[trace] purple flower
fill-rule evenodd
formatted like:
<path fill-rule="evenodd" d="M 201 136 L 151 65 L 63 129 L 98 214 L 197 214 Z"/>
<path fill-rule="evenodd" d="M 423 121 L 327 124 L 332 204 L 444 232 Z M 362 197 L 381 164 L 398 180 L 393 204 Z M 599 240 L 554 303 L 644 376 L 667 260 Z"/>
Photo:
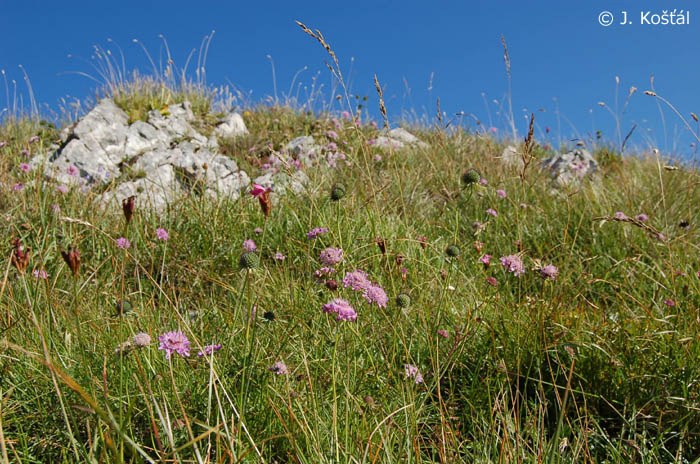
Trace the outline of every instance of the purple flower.
<path fill-rule="evenodd" d="M 243 245 L 243 249 L 248 252 L 251 252 L 257 250 L 257 246 L 253 240 L 252 239 L 248 239 L 244 241 Z"/>
<path fill-rule="evenodd" d="M 500 258 L 501 264 L 506 268 L 508 272 L 512 272 L 515 276 L 519 276 L 525 272 L 522 260 L 519 255 L 508 255 Z"/>
<path fill-rule="evenodd" d="M 163 240 L 168 240 L 169 236 L 168 232 L 163 228 L 157 228 L 156 231 L 156 235 L 158 239 Z"/>
<path fill-rule="evenodd" d="M 60 193 L 65 194 L 69 191 L 68 190 L 67 186 L 63 185 L 58 185 L 56 188 Z"/>
<path fill-rule="evenodd" d="M 375 154 L 374 157 L 374 161 L 377 162 L 381 162 L 382 160 L 382 156 L 379 154 Z"/>
<path fill-rule="evenodd" d="M 496 210 L 492 208 L 490 208 L 486 210 L 486 214 L 492 215 L 494 217 L 498 217 L 498 214 Z"/>
<path fill-rule="evenodd" d="M 437 334 L 444 338 L 449 338 L 449 334 L 447 330 L 442 329 L 437 331 Z"/>
<path fill-rule="evenodd" d="M 334 142 L 330 142 L 326 147 L 328 151 L 332 151 L 333 152 L 337 151 L 337 144 Z"/>
<path fill-rule="evenodd" d="M 671 307 L 677 306 L 674 300 L 670 299 L 665 299 L 663 303 L 668 306 Z"/>
<path fill-rule="evenodd" d="M 546 266 L 545 266 L 540 269 L 540 273 L 543 279 L 546 279 L 555 280 L 557 275 L 558 275 L 558 268 L 551 264 L 550 264 Z"/>
<path fill-rule="evenodd" d="M 202 357 L 211 355 L 222 348 L 222 344 L 212 344 L 204 347 L 202 351 L 199 351 L 197 355 L 198 357 Z"/>
<path fill-rule="evenodd" d="M 332 266 L 339 263 L 343 261 L 343 256 L 342 258 L 343 249 L 327 248 L 325 250 L 321 251 L 320 256 L 320 261 L 328 266 Z"/>
<path fill-rule="evenodd" d="M 620 211 L 616 212 L 615 211 L 614 217 L 619 220 L 623 220 L 627 219 L 627 217 L 625 213 Z"/>
<path fill-rule="evenodd" d="M 482 177 L 479 181 L 478 183 L 481 185 L 486 185 L 488 184 L 488 180 L 487 179 Z"/>
<path fill-rule="evenodd" d="M 498 197 L 503 198 L 503 199 L 507 197 L 505 190 L 499 189 L 495 191 Z"/>
<path fill-rule="evenodd" d="M 367 274 L 360 270 L 355 270 L 355 271 L 347 273 L 345 277 L 342 281 L 345 288 L 349 287 L 353 290 L 358 291 L 363 291 L 369 287 L 371 283 L 367 278 Z"/>
<path fill-rule="evenodd" d="M 54 203 L 53 202 L 50 206 L 50 207 L 52 210 L 54 212 L 58 214 L 61 211 L 60 206 Z"/>
<path fill-rule="evenodd" d="M 286 256 L 279 252 L 277 252 L 274 257 L 275 260 L 282 261 L 286 259 Z"/>
<path fill-rule="evenodd" d="M 494 287 L 498 286 L 499 284 L 497 280 L 493 277 L 491 276 L 486 279 L 487 283 Z"/>
<path fill-rule="evenodd" d="M 635 219 L 640 222 L 647 222 L 649 218 L 647 214 L 642 213 L 635 216 Z"/>
<path fill-rule="evenodd" d="M 44 270 L 34 270 L 33 272 L 33 276 L 36 278 L 43 279 L 47 279 L 48 277 L 48 273 Z"/>
<path fill-rule="evenodd" d="M 28 140 L 28 144 L 29 143 L 31 144 L 36 142 L 39 141 L 39 136 L 35 135 Z"/>
<path fill-rule="evenodd" d="M 31 169 L 31 167 L 26 163 L 21 163 L 19 166 L 20 169 L 25 172 L 29 172 Z"/>
<path fill-rule="evenodd" d="M 423 383 L 423 379 L 422 375 L 417 367 L 411 364 L 404 364 L 405 373 L 405 377 L 408 379 L 413 377 L 415 380 L 415 384 L 419 384 Z"/>
<path fill-rule="evenodd" d="M 144 347 L 148 346 L 151 342 L 151 338 L 149 334 L 144 332 L 140 332 L 140 333 L 135 334 L 132 339 L 133 345 L 137 347 Z"/>
<path fill-rule="evenodd" d="M 24 187 L 24 185 L 20 183 L 14 184 L 11 188 L 12 191 L 21 191 Z"/>
<path fill-rule="evenodd" d="M 368 141 L 367 139 L 367 144 L 370 145 L 375 145 L 376 143 L 376 139 L 369 139 Z"/>
<path fill-rule="evenodd" d="M 329 314 L 335 314 L 337 315 L 336 319 L 339 321 L 355 321 L 358 315 L 346 299 L 337 298 L 322 306 L 323 311 Z"/>
<path fill-rule="evenodd" d="M 490 261 L 492 257 L 492 256 L 488 254 L 484 254 L 480 259 L 480 260 L 484 265 L 487 269 L 490 265 Z"/>
<path fill-rule="evenodd" d="M 325 277 L 329 276 L 337 271 L 334 268 L 330 267 L 323 267 L 315 271 L 315 276 L 320 279 L 324 277 Z"/>
<path fill-rule="evenodd" d="M 166 359 L 170 359 L 170 356 L 174 353 L 176 353 L 183 357 L 186 357 L 190 355 L 190 342 L 184 333 L 180 331 L 172 331 L 164 334 L 159 337 L 160 345 L 158 349 L 166 351 Z"/>
<path fill-rule="evenodd" d="M 258 227 L 253 230 L 254 233 L 259 235 L 263 233 L 263 229 L 259 227 Z"/>
<path fill-rule="evenodd" d="M 334 140 L 338 138 L 338 134 L 334 131 L 333 130 L 329 130 L 326 132 L 326 136 L 331 139 L 335 139 Z"/>
<path fill-rule="evenodd" d="M 20 154 L 26 156 L 24 157 L 29 158 L 30 155 L 30 151 L 26 149 L 24 149 L 20 151 Z"/>
<path fill-rule="evenodd" d="M 126 238 L 122 237 L 115 240 L 118 247 L 123 248 L 128 248 L 131 246 L 131 242 Z"/>
<path fill-rule="evenodd" d="M 476 221 L 472 223 L 471 226 L 473 229 L 478 230 L 484 229 L 484 225 L 481 223 L 477 221 Z"/>
<path fill-rule="evenodd" d="M 378 285 L 374 284 L 367 287 L 363 294 L 364 298 L 370 303 L 375 303 L 381 308 L 386 307 L 388 302 L 388 298 L 383 288 Z"/>
<path fill-rule="evenodd" d="M 345 119 L 351 119 L 351 115 L 350 112 L 346 111 L 342 111 L 341 113 L 341 117 Z"/>
<path fill-rule="evenodd" d="M 0 141 L 0 148 L 4 148 L 2 147 L 9 145 L 9 143 L 4 141 Z"/>
<path fill-rule="evenodd" d="M 268 371 L 270 371 L 276 374 L 277 375 L 286 375 L 289 373 L 288 368 L 284 362 L 282 361 L 277 361 L 276 363 L 269 367 L 268 366 Z"/>
<path fill-rule="evenodd" d="M 697 274 L 698 279 L 700 279 L 700 269 L 699 271 L 698 269 Z"/>
<path fill-rule="evenodd" d="M 79 170 L 73 165 L 71 165 L 67 168 L 66 173 L 72 176 L 76 176 L 79 174 Z"/>
<path fill-rule="evenodd" d="M 326 228 L 315 228 L 313 229 L 307 233 L 307 239 L 314 239 L 321 235 L 328 233 L 328 229 Z"/>

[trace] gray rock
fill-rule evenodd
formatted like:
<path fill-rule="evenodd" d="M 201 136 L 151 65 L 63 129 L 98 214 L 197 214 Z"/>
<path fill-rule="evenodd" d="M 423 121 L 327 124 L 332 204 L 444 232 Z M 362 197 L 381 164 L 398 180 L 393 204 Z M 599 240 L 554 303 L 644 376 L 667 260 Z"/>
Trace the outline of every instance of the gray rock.
<path fill-rule="evenodd" d="M 598 164 L 594 157 L 585 149 L 581 148 L 577 148 L 567 153 L 561 154 L 546 159 L 541 162 L 541 165 L 549 170 L 554 181 L 560 185 L 567 185 L 580 180 L 596 172 L 598 168 Z"/>
<path fill-rule="evenodd" d="M 285 147 L 285 149 L 290 156 L 301 161 L 303 165 L 311 165 L 319 156 L 322 148 L 315 144 L 313 136 L 299 136 L 288 143 Z"/>
<path fill-rule="evenodd" d="M 244 121 L 241 115 L 235 112 L 230 112 L 216 128 L 214 131 L 215 135 L 226 138 L 232 138 L 249 133 L 247 129 Z"/>
<path fill-rule="evenodd" d="M 385 135 L 376 137 L 374 145 L 381 148 L 392 148 L 399 149 L 408 146 L 417 146 L 421 148 L 426 148 L 430 146 L 419 139 L 409 132 L 402 128 L 396 128 L 391 130 Z"/>
<path fill-rule="evenodd" d="M 271 188 L 274 193 L 283 194 L 288 191 L 297 194 L 302 193 L 305 189 L 305 185 L 308 184 L 309 180 L 308 176 L 302 171 L 297 171 L 290 175 L 284 172 L 270 173 L 257 177 L 253 182 L 267 188 Z"/>

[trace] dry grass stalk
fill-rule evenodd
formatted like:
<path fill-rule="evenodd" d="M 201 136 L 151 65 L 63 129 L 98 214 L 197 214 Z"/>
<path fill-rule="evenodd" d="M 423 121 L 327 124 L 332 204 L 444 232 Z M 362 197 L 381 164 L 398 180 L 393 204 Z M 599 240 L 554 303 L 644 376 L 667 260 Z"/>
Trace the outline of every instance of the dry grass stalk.
<path fill-rule="evenodd" d="M 375 86 L 379 97 L 380 107 L 380 111 L 384 120 L 384 128 L 388 130 L 389 126 L 388 119 L 386 109 L 383 98 L 383 93 L 380 85 L 377 78 L 375 73 L 374 80 Z"/>

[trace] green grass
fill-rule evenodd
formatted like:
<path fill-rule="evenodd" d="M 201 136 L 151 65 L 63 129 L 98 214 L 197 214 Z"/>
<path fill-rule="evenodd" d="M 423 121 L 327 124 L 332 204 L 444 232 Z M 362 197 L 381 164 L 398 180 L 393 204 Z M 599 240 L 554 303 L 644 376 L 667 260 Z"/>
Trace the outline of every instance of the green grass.
<path fill-rule="evenodd" d="M 339 162 L 336 169 L 307 169 L 311 182 L 303 193 L 275 198 L 267 221 L 256 199 L 246 194 L 236 201 L 205 202 L 196 197 L 185 198 L 160 217 L 139 209 L 128 225 L 119 211 L 101 211 L 89 200 L 95 193 L 72 190 L 63 195 L 37 172 L 21 172 L 22 148 L 37 154 L 57 138 L 56 130 L 31 119 L 6 122 L 0 129 L 0 172 L 3 177 L 0 230 L 5 250 L 0 284 L 1 452 L 12 462 L 142 462 L 144 454 L 156 462 L 383 462 L 689 462 L 700 456 L 699 232 L 699 171 L 685 166 L 669 172 L 654 158 L 619 157 L 606 148 L 603 167 L 596 179 L 569 189 L 558 189 L 532 164 L 524 176 L 499 164 L 502 146 L 494 139 L 424 128 L 418 134 L 431 148 L 384 153 L 367 143 L 378 130 L 345 122 L 338 130 L 327 116 L 301 113 L 287 107 L 256 107 L 243 115 L 251 135 L 221 142 L 222 150 L 255 175 L 271 153 L 298 135 L 313 135 L 320 142 L 334 128 L 352 166 Z M 381 308 L 341 284 L 333 291 L 313 276 L 325 247 L 343 248 L 343 260 L 332 277 L 339 283 L 347 272 L 360 269 L 385 289 L 389 303 Z M 117 100 L 134 120 L 188 96 L 131 89 Z M 170 330 L 182 330 L 192 342 L 191 356 L 166 359 L 157 337 Z M 321 307 L 336 297 L 347 298 L 358 314 L 356 322 L 337 321 Z M 244 240 L 253 238 L 257 245 L 261 266 L 251 271 L 239 269 Z M 24 273 L 12 266 L 10 239 L 17 237 L 32 251 Z M 617 212 L 649 214 L 649 231 L 634 223 L 597 219 Z M 116 347 L 140 331 L 152 337 L 150 346 L 115 355 Z M 520 252 L 527 271 L 519 277 L 505 271 L 498 258 Z M 79 275 L 75 279 L 59 252 L 73 246 L 82 254 Z M 479 171 L 489 185 L 462 186 L 461 176 L 469 167 Z M 535 267 L 552 263 L 560 269 L 556 280 L 544 280 Z M 223 345 L 211 358 L 197 358 L 197 351 L 212 342 Z M 418 366 L 424 383 L 405 377 L 405 364 Z M 329 193 L 338 181 L 346 186 L 344 198 L 333 202 Z M 328 233 L 310 241 L 305 234 L 315 227 L 327 227 Z M 279 376 L 267 369 L 282 360 L 290 372 Z M 411 298 L 408 307 L 397 307 L 396 297 L 404 292 Z M 210 107 L 200 98 L 194 112 L 202 118 Z M 170 233 L 167 242 L 155 237 L 159 226 Z M 448 257 L 444 250 L 456 243 L 460 256 Z M 115 245 L 120 236 L 131 240 L 128 250 Z M 486 253 L 494 256 L 488 269 L 478 260 Z M 33 270 L 46 270 L 49 279 L 34 278 Z M 119 304 L 126 300 L 132 308 L 120 315 Z M 471 227 L 476 220 L 487 225 L 483 230 Z"/>

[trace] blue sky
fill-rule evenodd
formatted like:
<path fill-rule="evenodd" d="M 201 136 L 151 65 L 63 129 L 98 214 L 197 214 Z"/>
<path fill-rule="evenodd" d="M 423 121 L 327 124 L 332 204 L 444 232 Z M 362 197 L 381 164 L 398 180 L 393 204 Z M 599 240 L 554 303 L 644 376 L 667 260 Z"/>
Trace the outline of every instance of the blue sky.
<path fill-rule="evenodd" d="M 691 1 L 481 2 L 370 1 L 338 2 L 217 1 L 157 2 L 123 0 L 119 2 L 5 2 L 0 20 L 0 65 L 8 79 L 18 81 L 18 92 L 27 101 L 28 95 L 20 63 L 28 73 L 36 100 L 58 112 L 61 98 L 67 95 L 81 99 L 93 94 L 96 83 L 71 71 L 96 74 L 87 62 L 95 44 L 107 49 L 110 38 L 123 49 L 128 69 L 150 70 L 143 51 L 131 39 L 139 39 L 157 60 L 162 48 L 159 33 L 166 38 L 176 66 L 182 66 L 193 47 L 198 49 L 204 36 L 216 30 L 206 61 L 207 82 L 214 85 L 231 83 L 252 94 L 254 102 L 274 93 L 270 58 L 274 59 L 278 95 L 288 91 L 297 70 L 307 67 L 296 79 L 302 97 L 318 75 L 329 99 L 330 79 L 325 51 L 295 25 L 295 19 L 321 31 L 338 56 L 352 93 L 369 96 L 368 106 L 376 118 L 378 104 L 373 82 L 375 72 L 383 86 L 390 119 L 395 126 L 407 113 L 434 118 L 438 96 L 447 115 L 462 111 L 475 117 L 463 117 L 462 124 L 474 126 L 475 118 L 503 134 L 509 127 L 503 117 L 502 103 L 508 87 L 500 36 L 506 36 L 511 63 L 513 112 L 520 136 L 526 131 L 525 113 L 535 112 L 539 138 L 554 144 L 577 137 L 585 138 L 599 130 L 616 144 L 637 124 L 628 146 L 657 149 L 670 154 L 694 157 L 693 138 L 678 116 L 642 91 L 650 89 L 651 75 L 657 92 L 672 103 L 696 130 L 690 112 L 700 113 L 700 4 Z M 690 25 L 639 24 L 642 12 L 661 13 L 690 11 Z M 615 113 L 616 75 L 619 79 L 620 137 L 615 119 L 601 102 Z M 602 10 L 612 12 L 614 25 L 603 27 L 597 21 Z M 631 86 L 638 87 L 623 115 L 622 108 Z M 9 105 L 0 79 L 0 109 Z M 620 25 L 623 10 L 634 24 Z"/>

